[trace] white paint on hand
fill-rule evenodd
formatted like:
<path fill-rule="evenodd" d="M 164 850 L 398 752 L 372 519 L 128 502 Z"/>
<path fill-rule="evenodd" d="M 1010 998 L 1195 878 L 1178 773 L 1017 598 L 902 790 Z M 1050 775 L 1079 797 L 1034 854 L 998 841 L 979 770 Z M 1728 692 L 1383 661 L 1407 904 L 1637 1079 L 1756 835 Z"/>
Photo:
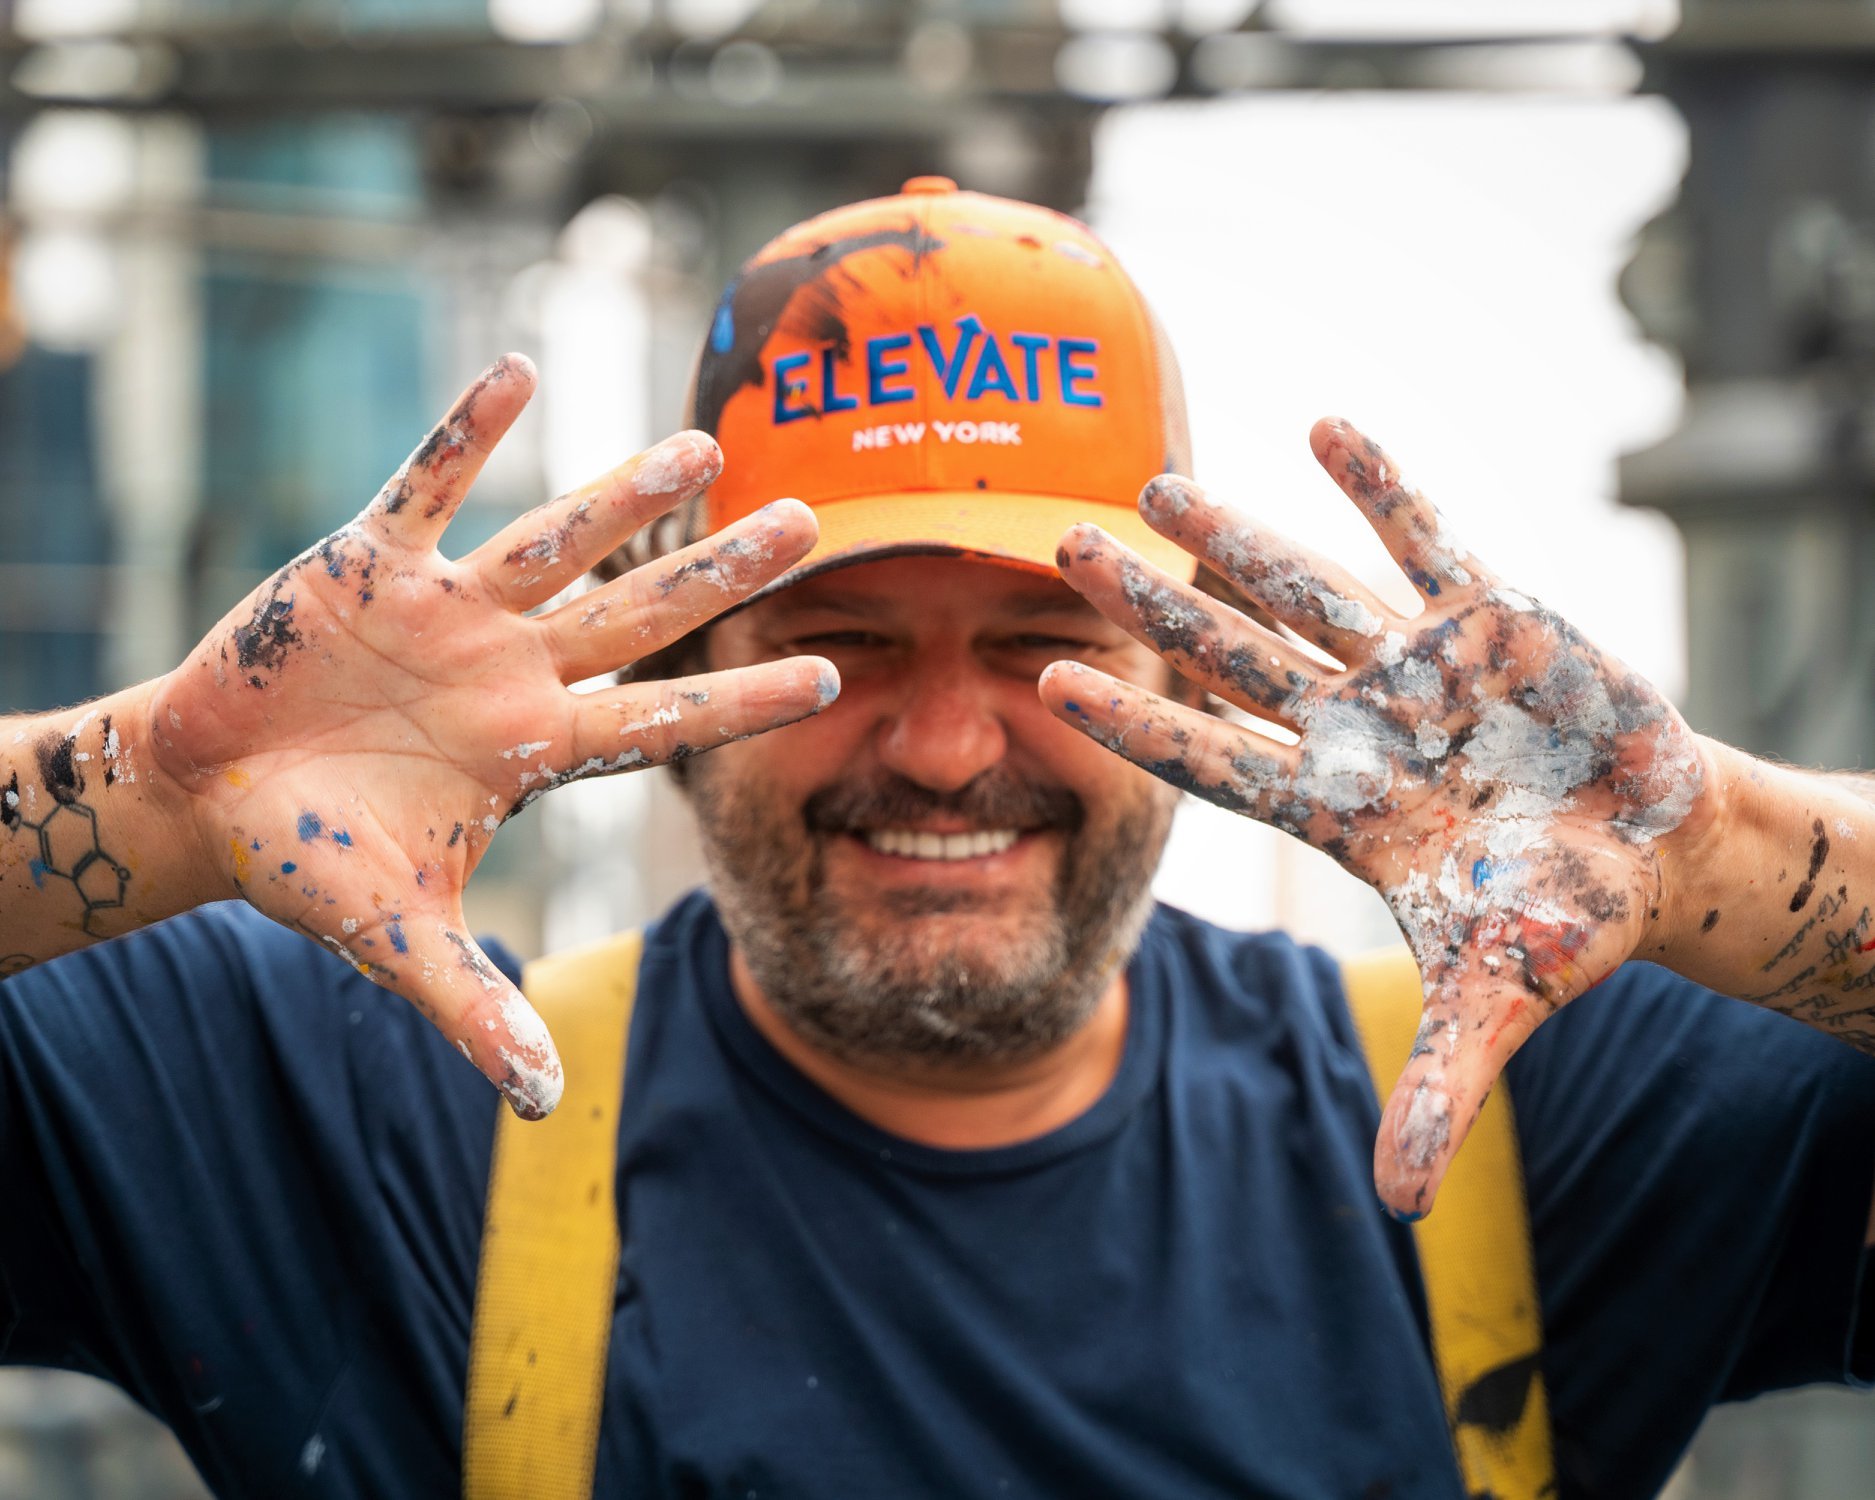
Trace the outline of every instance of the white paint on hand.
<path fill-rule="evenodd" d="M 1317 584 L 1312 591 L 1322 606 L 1324 617 L 1329 624 L 1339 629 L 1349 630 L 1369 638 L 1379 636 L 1384 628 L 1382 622 L 1361 602 L 1338 594 L 1322 584 Z"/>
<path fill-rule="evenodd" d="M 675 705 L 667 705 L 658 709 L 646 719 L 622 724 L 618 732 L 620 736 L 639 733 L 650 729 L 669 726 L 681 722 L 682 715 Z"/>
<path fill-rule="evenodd" d="M 1296 776 L 1296 789 L 1307 798 L 1343 815 L 1377 805 L 1392 788 L 1393 767 L 1403 747 L 1404 734 L 1378 711 L 1357 703 L 1329 701 L 1301 711 L 1303 752 Z"/>
<path fill-rule="evenodd" d="M 1429 1082 L 1423 1080 L 1416 1090 L 1398 1130 L 1396 1141 L 1400 1157 L 1409 1167 L 1421 1171 L 1429 1169 L 1443 1152 L 1449 1140 L 1451 1125 L 1451 1103 L 1444 1094 L 1433 1089 Z"/>
<path fill-rule="evenodd" d="M 632 475 L 633 487 L 640 493 L 665 493 L 674 490 L 693 476 L 699 468 L 711 474 L 715 467 L 709 444 L 695 433 L 683 432 L 666 439 L 641 457 Z"/>

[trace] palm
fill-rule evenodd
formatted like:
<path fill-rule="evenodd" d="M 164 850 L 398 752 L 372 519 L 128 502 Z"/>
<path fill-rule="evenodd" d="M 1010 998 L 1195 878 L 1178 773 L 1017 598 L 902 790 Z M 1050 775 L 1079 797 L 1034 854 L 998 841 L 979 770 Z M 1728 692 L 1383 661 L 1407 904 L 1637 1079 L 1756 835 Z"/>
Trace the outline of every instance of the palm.
<path fill-rule="evenodd" d="M 493 367 L 359 517 L 282 569 L 232 611 L 153 695 L 151 728 L 158 768 L 188 794 L 208 859 L 235 891 L 267 914 L 343 953 L 365 973 L 414 1001 L 527 1114 L 545 1113 L 559 1096 L 559 1062 L 537 1017 L 465 932 L 461 891 L 500 822 L 544 791 L 573 779 L 662 761 L 814 713 L 831 693 L 824 664 L 808 658 L 695 679 L 575 693 L 569 687 L 664 645 L 785 569 L 813 543 L 813 518 L 798 504 L 777 505 L 717 537 L 554 610 L 532 614 L 636 528 L 713 479 L 718 456 L 700 434 L 675 438 L 600 480 L 540 507 L 458 562 L 437 552 L 442 532 L 487 454 L 532 392 L 532 369 L 513 359 Z M 765 537 L 763 547 L 734 545 L 745 532 Z M 708 553 L 709 568 L 683 568 Z"/>
<path fill-rule="evenodd" d="M 1542 1020 L 1631 957 L 1643 938 L 1660 885 L 1655 840 L 1685 820 L 1702 786 L 1702 753 L 1681 718 L 1649 685 L 1585 640 L 1563 619 L 1502 585 L 1452 542 L 1430 504 L 1404 486 L 1380 449 L 1341 424 L 1320 424 L 1315 448 L 1421 592 L 1426 609 L 1404 619 L 1337 567 L 1206 501 L 1187 481 L 1156 480 L 1140 503 L 1149 522 L 1223 571 L 1261 609 L 1344 666 L 1331 668 L 1287 638 L 1159 574 L 1090 527 L 1070 533 L 1063 574 L 1101 609 L 1218 695 L 1297 734 L 1294 747 L 1125 687 L 1104 696 L 1044 683 L 1064 717 L 1185 789 L 1284 829 L 1323 850 L 1383 894 L 1419 964 L 1426 997 L 1418 1047 L 1388 1107 L 1375 1164 L 1383 1197 L 1400 1212 L 1422 1212 L 1502 1065 Z"/>

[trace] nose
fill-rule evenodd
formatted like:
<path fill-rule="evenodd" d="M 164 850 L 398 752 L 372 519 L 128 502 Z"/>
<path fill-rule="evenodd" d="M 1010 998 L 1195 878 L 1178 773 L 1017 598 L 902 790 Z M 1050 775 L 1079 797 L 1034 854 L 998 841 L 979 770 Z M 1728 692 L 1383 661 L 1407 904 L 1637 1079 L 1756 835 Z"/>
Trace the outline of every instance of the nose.
<path fill-rule="evenodd" d="M 928 667 L 917 665 L 907 674 L 894 709 L 880 728 L 879 757 L 888 768 L 935 792 L 956 792 L 1002 760 L 1008 749 L 1007 731 L 996 700 L 996 684 L 989 675 L 960 662 Z"/>

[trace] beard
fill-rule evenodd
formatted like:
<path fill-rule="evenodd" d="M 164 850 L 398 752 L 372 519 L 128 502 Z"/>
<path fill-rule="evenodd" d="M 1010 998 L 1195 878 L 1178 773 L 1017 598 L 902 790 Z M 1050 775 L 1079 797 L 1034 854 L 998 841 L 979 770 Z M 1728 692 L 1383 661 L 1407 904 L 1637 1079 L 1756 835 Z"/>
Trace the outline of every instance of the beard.
<path fill-rule="evenodd" d="M 1178 794 L 1152 781 L 1111 800 L 1107 817 L 1092 821 L 1081 798 L 1066 788 L 1029 781 L 999 766 L 955 793 L 937 793 L 889 772 L 824 788 L 795 808 L 758 777 L 721 774 L 701 760 L 687 767 L 687 791 L 700 825 L 711 885 L 727 931 L 771 1006 L 798 1035 L 835 1057 L 877 1065 L 1015 1063 L 1046 1053 L 1081 1029 L 1135 948 L 1152 911 L 1150 883 L 1169 833 Z M 872 829 L 911 826 L 944 814 L 978 827 L 1045 831 L 1056 836 L 1060 853 L 1052 881 L 987 892 L 946 885 L 858 889 L 829 880 L 826 856 L 834 841 Z"/>

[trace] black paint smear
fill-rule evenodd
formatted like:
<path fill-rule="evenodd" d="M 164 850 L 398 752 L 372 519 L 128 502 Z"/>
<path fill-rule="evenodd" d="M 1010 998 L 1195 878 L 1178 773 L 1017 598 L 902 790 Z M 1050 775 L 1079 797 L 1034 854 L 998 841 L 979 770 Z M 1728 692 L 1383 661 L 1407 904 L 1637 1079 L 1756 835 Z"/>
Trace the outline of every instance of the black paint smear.
<path fill-rule="evenodd" d="M 428 469 L 445 448 L 451 446 L 460 449 L 464 444 L 464 436 L 452 430 L 455 424 L 455 413 L 433 429 L 413 455 L 410 462 L 413 469 Z"/>
<path fill-rule="evenodd" d="M 718 565 L 715 557 L 706 555 L 683 564 L 657 581 L 660 595 L 667 596 L 690 579 L 706 575 L 712 575 L 718 572 Z"/>
<path fill-rule="evenodd" d="M 42 782 L 56 801 L 62 805 L 71 805 L 85 789 L 85 783 L 74 759 L 74 741 L 55 731 L 37 744 L 35 751 Z"/>
<path fill-rule="evenodd" d="M 107 788 L 116 782 L 116 771 L 107 753 L 104 763 L 104 780 Z M 106 715 L 102 718 L 101 732 L 104 745 L 108 747 L 110 743 L 112 720 L 110 715 Z"/>
<path fill-rule="evenodd" d="M 454 826 L 446 847 L 453 847 L 460 841 L 465 827 L 461 822 L 456 822 Z"/>
<path fill-rule="evenodd" d="M 491 386 L 506 380 L 510 372 L 507 361 L 498 362 L 480 377 L 439 425 L 433 428 L 411 458 L 407 469 L 422 469 L 430 467 L 444 447 L 454 446 L 458 449 L 466 447 L 473 436 L 475 410 L 484 392 Z"/>
<path fill-rule="evenodd" d="M 1815 836 L 1806 878 L 1793 895 L 1789 907 L 1790 912 L 1797 913 L 1809 901 L 1814 890 L 1816 879 L 1827 857 L 1830 848 L 1822 820 L 1813 820 L 1813 832 Z"/>
<path fill-rule="evenodd" d="M 1711 931 L 1719 920 L 1721 915 L 1720 910 L 1715 908 L 1707 912 L 1701 926 L 1702 933 Z"/>
<path fill-rule="evenodd" d="M 18 776 L 14 773 L 6 787 L 0 790 L 0 826 L 10 831 L 18 828 L 22 821 L 22 815 L 19 810 L 20 804 Z"/>
<path fill-rule="evenodd" d="M 1580 898 L 1584 909 L 1591 919 L 1601 923 L 1621 922 L 1627 919 L 1629 911 L 1626 895 L 1595 885 L 1589 885 L 1583 890 Z"/>
<path fill-rule="evenodd" d="M 1455 1414 L 1456 1423 L 1482 1427 L 1493 1433 L 1506 1434 L 1514 1429 L 1523 1416 L 1538 1366 L 1538 1356 L 1533 1353 L 1498 1366 L 1481 1376 L 1461 1393 Z"/>
<path fill-rule="evenodd" d="M 395 515 L 403 509 L 410 499 L 413 492 L 412 487 L 407 477 L 399 480 L 396 488 L 386 501 L 384 507 L 385 513 Z"/>
<path fill-rule="evenodd" d="M 1218 674 L 1242 695 L 1270 710 L 1278 710 L 1287 702 L 1293 691 L 1293 683 L 1287 688 L 1278 685 L 1265 669 L 1263 652 L 1248 646 L 1237 645 L 1230 648 L 1217 667 Z"/>
<path fill-rule="evenodd" d="M 558 557 L 561 551 L 570 548 L 575 533 L 592 519 L 589 511 L 582 507 L 572 511 L 560 525 L 530 540 L 519 543 L 505 556 L 504 562 L 512 567 L 535 561 L 551 562 Z"/>
<path fill-rule="evenodd" d="M 288 652 L 300 639 L 292 621 L 293 601 L 291 597 L 280 597 L 285 580 L 277 580 L 269 594 L 258 603 L 250 620 L 245 626 L 237 627 L 233 636 L 240 667 L 245 670 L 277 671 L 283 666 Z M 249 676 L 249 683 L 258 687 L 262 683 L 257 676 Z"/>
<path fill-rule="evenodd" d="M 810 253 L 746 267 L 726 290 L 712 322 L 710 338 L 699 364 L 693 414 L 695 427 L 715 435 L 725 407 L 743 387 L 763 385 L 762 351 L 800 289 L 823 278 L 845 257 L 869 249 L 894 245 L 909 251 L 915 262 L 945 245 L 914 222 L 903 229 L 882 231 L 826 242 Z M 821 286 L 811 294 L 811 336 L 846 350 L 848 336 L 832 288 Z M 714 347 L 717 326 L 726 318 L 730 321 L 731 346 L 721 352 Z"/>

